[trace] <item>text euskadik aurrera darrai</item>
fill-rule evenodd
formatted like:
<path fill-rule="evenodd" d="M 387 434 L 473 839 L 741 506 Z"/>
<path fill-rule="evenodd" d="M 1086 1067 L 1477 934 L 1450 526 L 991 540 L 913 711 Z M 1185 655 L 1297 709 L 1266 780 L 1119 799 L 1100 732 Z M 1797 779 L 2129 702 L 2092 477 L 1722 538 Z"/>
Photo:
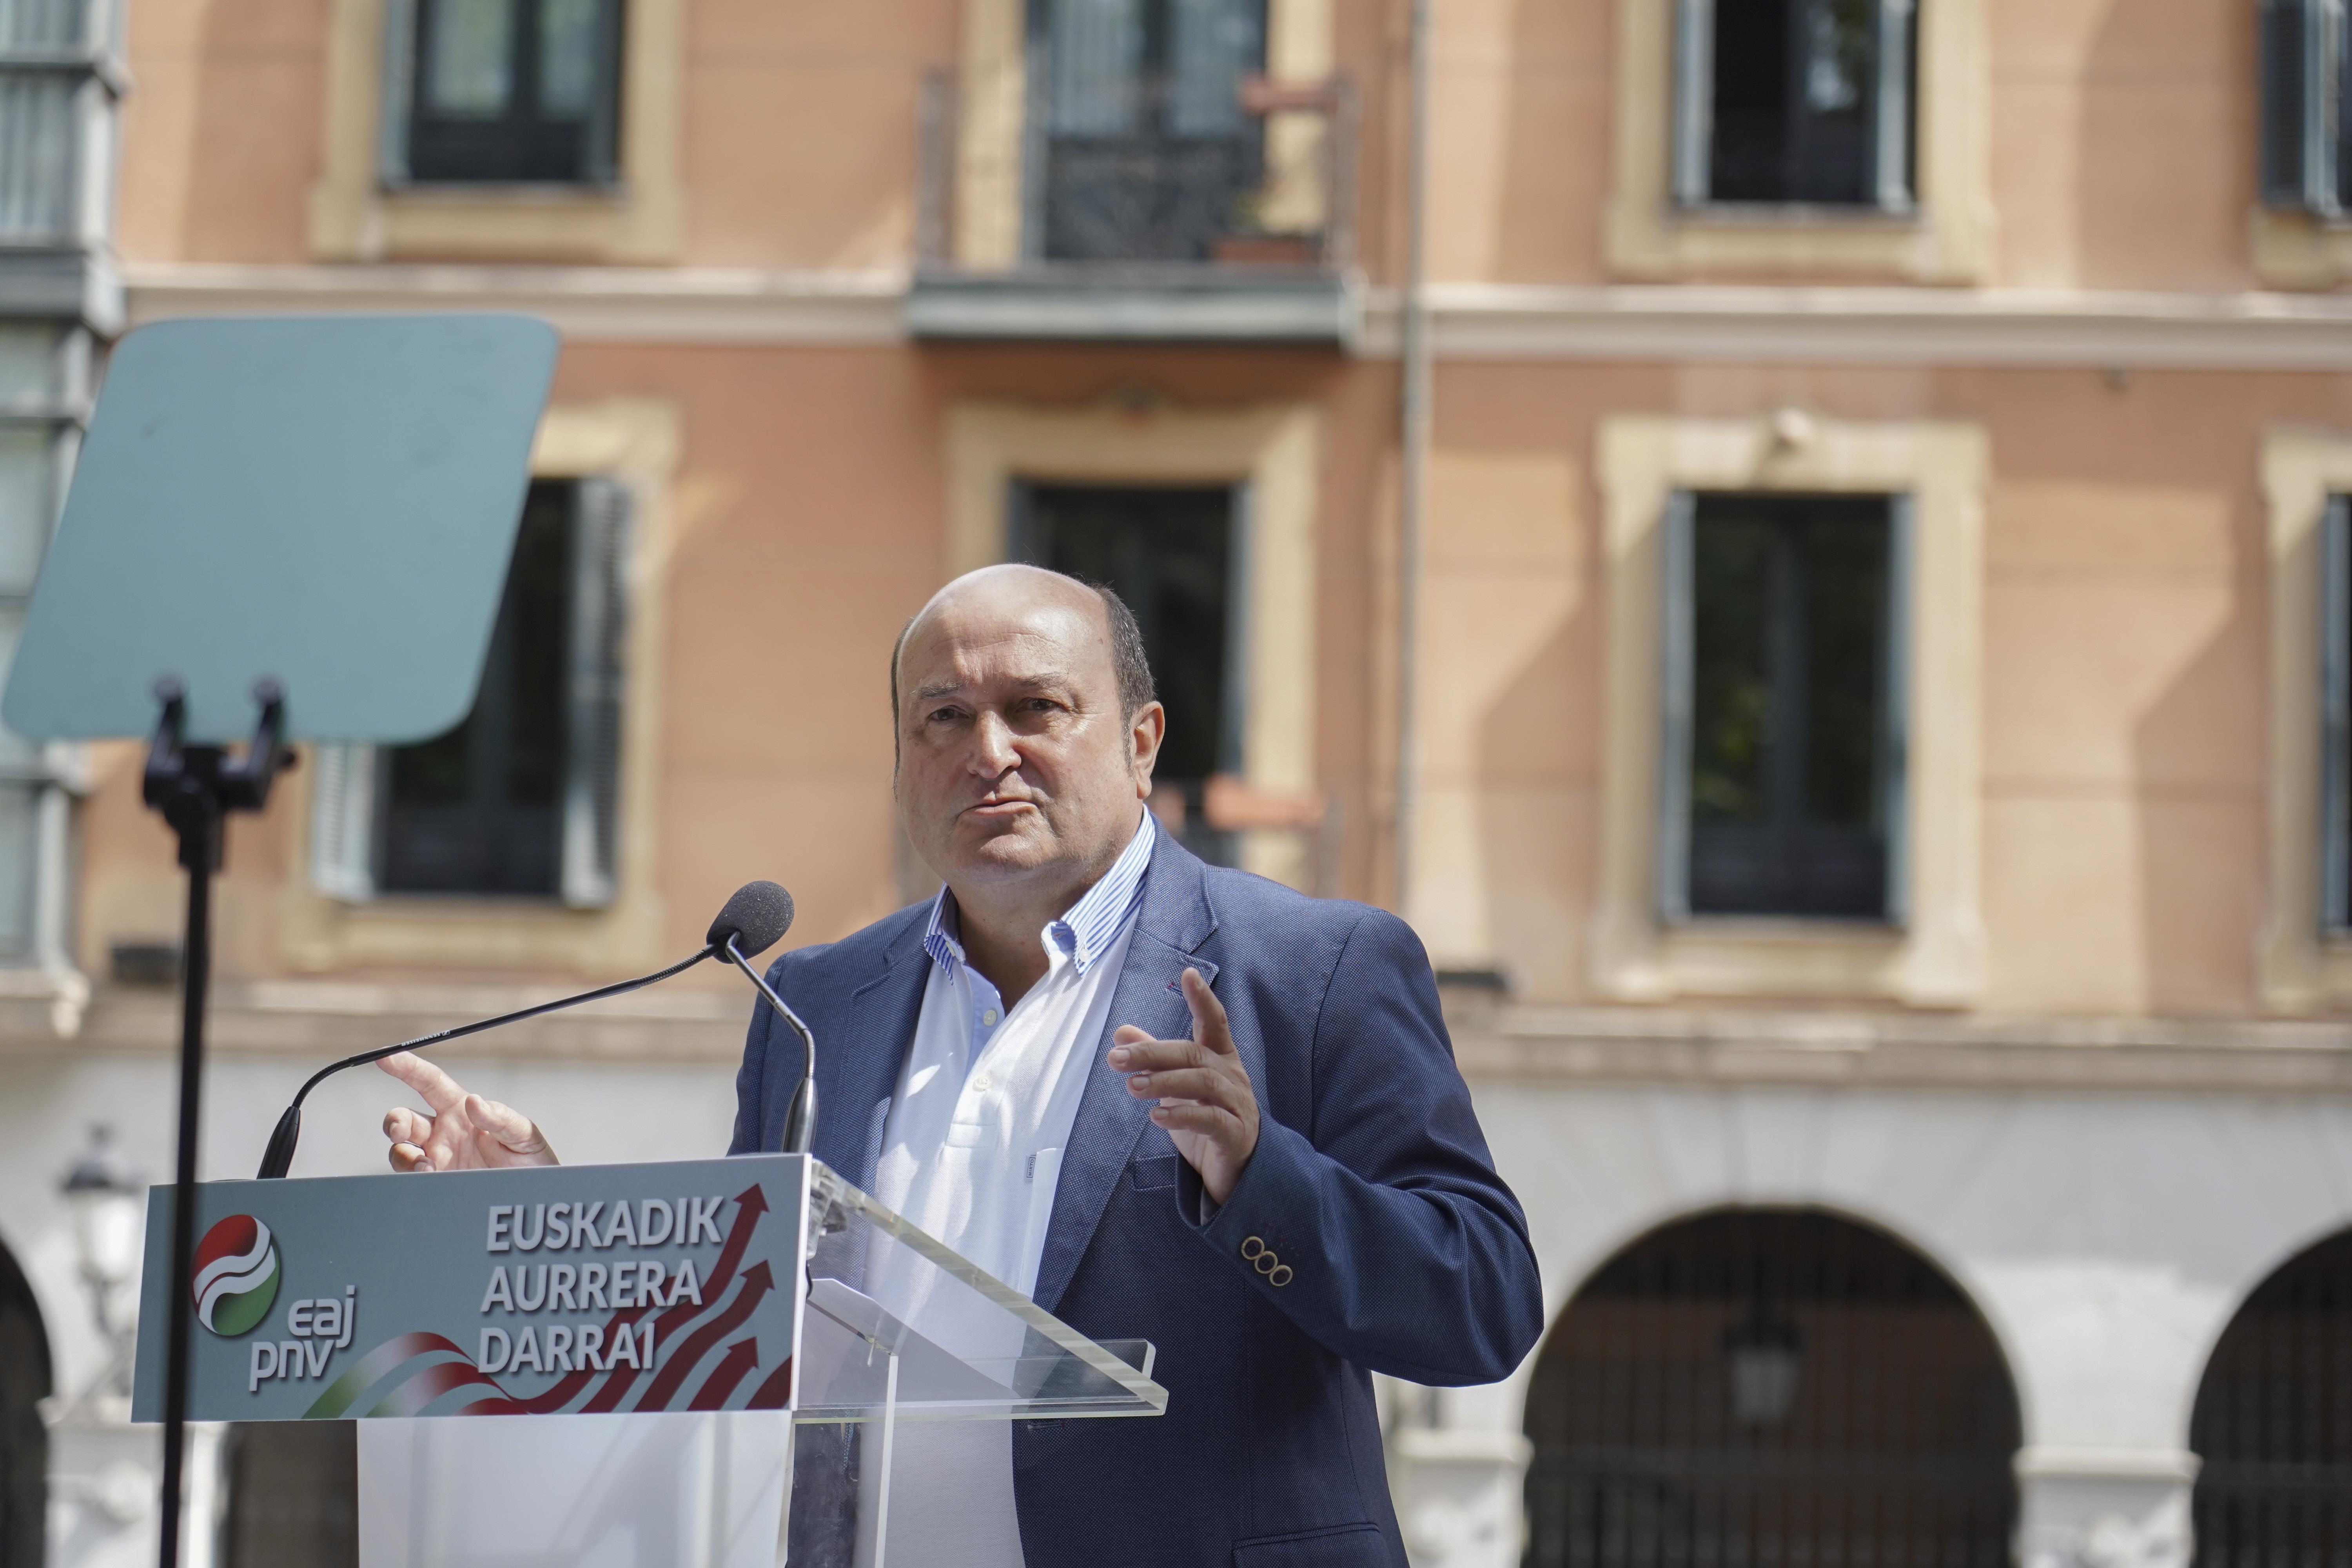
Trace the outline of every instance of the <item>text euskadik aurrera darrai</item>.
<path fill-rule="evenodd" d="M 525 1259 L 492 1264 L 479 1305 L 480 1325 L 477 1363 L 482 1373 L 606 1372 L 619 1365 L 649 1370 L 654 1364 L 656 1323 L 650 1314 L 635 1326 L 579 1321 L 578 1314 L 703 1303 L 702 1280 L 695 1261 L 681 1251 L 724 1241 L 718 1219 L 726 1197 L 684 1199 L 488 1205 L 486 1226 L 486 1254 L 526 1255 Z M 527 1256 L 605 1252 L 624 1247 L 643 1250 L 667 1246 L 670 1257 L 529 1260 Z"/>

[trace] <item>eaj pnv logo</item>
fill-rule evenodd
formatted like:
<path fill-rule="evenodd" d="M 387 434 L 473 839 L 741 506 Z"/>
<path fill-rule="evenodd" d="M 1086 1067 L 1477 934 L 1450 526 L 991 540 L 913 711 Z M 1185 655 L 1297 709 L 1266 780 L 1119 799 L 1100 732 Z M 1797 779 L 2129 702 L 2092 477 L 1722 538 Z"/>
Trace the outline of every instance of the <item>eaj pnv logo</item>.
<path fill-rule="evenodd" d="M 204 1236 L 195 1251 L 192 1289 L 196 1316 L 205 1328 L 218 1336 L 232 1337 L 246 1333 L 263 1321 L 274 1301 L 281 1272 L 278 1247 L 267 1226 L 250 1215 L 235 1215 L 219 1221 Z"/>

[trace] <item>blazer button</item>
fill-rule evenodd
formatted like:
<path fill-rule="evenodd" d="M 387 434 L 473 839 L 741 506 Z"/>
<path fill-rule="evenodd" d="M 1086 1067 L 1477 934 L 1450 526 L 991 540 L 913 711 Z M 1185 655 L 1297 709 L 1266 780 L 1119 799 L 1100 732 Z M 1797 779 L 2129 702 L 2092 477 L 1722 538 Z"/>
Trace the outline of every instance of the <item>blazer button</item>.
<path fill-rule="evenodd" d="M 1250 1236 L 1240 1244 L 1239 1254 L 1244 1260 L 1255 1262 L 1261 1257 L 1269 1254 L 1265 1245 L 1259 1237 Z"/>
<path fill-rule="evenodd" d="M 1290 1266 L 1278 1264 L 1267 1276 L 1270 1284 L 1277 1289 L 1287 1284 L 1293 1276 L 1293 1270 Z"/>

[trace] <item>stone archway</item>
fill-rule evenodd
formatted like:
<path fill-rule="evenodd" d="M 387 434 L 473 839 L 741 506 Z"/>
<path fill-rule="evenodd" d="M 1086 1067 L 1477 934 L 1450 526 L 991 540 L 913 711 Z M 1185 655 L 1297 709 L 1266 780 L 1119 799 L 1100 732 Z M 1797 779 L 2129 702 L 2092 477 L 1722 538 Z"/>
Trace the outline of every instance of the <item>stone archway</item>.
<path fill-rule="evenodd" d="M 2201 1379 L 2191 1421 L 2190 1446 L 2201 1461 L 2192 1502 L 2197 1568 L 2326 1568 L 2352 1560 L 2352 1228 L 2307 1247 L 2275 1269 L 2242 1305 L 2218 1341 Z"/>
<path fill-rule="evenodd" d="M 44 1562 L 48 1436 L 37 1404 L 52 1391 L 52 1371 L 48 1342 L 41 1315 L 28 1281 L 5 1247 L 0 1245 L 0 1563 L 37 1564 Z"/>
<path fill-rule="evenodd" d="M 1586 1282 L 1549 1332 L 1528 1397 L 1529 1568 L 2008 1568 L 2018 1513 L 2012 1460 L 2021 1437 L 2018 1401 L 2004 1357 L 1981 1315 L 1957 1285 L 1916 1250 L 1880 1229 L 1820 1209 L 1757 1207 L 1715 1210 L 1659 1227 L 1620 1251 Z"/>

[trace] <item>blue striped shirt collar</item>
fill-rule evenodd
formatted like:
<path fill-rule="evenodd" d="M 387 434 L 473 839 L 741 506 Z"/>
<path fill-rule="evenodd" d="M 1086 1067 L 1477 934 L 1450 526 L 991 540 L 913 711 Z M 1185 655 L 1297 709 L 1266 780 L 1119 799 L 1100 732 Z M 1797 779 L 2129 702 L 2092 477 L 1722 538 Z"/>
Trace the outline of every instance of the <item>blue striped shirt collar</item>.
<path fill-rule="evenodd" d="M 1156 840 L 1155 823 L 1147 811 L 1128 847 L 1110 868 L 1065 915 L 1047 925 L 1044 935 L 1072 959 L 1081 975 L 1114 943 L 1140 897 L 1141 885 Z M 964 961 L 964 950 L 959 939 L 959 914 L 950 891 L 943 886 L 935 899 L 933 910 L 924 939 L 924 949 L 934 962 L 952 978 Z"/>

